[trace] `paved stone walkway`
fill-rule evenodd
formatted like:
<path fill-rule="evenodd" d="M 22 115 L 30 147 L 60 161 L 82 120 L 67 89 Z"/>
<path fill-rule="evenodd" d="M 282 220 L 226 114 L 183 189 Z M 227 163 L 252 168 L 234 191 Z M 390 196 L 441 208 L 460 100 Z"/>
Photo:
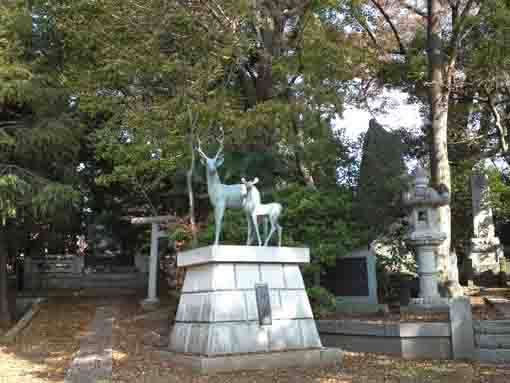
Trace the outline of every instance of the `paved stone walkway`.
<path fill-rule="evenodd" d="M 86 336 L 81 343 L 79 351 L 76 354 L 64 380 L 65 383 L 106 383 L 112 381 L 112 339 L 113 317 L 113 310 L 111 302 L 101 302 L 97 308 L 94 320 L 91 322 Z"/>

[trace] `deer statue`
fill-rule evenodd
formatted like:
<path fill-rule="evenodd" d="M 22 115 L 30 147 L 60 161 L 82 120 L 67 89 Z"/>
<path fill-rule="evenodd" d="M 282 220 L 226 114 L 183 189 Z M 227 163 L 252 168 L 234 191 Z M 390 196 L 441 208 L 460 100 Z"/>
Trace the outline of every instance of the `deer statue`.
<path fill-rule="evenodd" d="M 247 214 L 251 223 L 255 230 L 259 246 L 261 246 L 261 238 L 259 232 L 257 221 L 257 216 L 264 216 L 268 218 L 271 226 L 269 233 L 265 239 L 264 246 L 267 246 L 271 238 L 275 231 L 278 231 L 278 246 L 281 246 L 282 236 L 282 227 L 280 226 L 278 221 L 283 209 L 282 205 L 276 202 L 267 204 L 261 204 L 260 192 L 253 186 L 258 183 L 259 179 L 257 178 L 251 181 L 246 181 L 243 177 L 242 181 L 243 187 L 243 207 Z M 250 225 L 248 227 L 248 240 L 251 241 Z"/>
<path fill-rule="evenodd" d="M 218 139 L 220 146 L 214 158 L 210 158 L 202 151 L 200 140 L 197 136 L 197 150 L 201 157 L 201 163 L 206 166 L 207 189 L 210 201 L 214 208 L 215 228 L 215 240 L 214 245 L 218 245 L 221 231 L 224 214 L 226 208 L 236 208 L 241 209 L 243 200 L 243 191 L 244 185 L 239 184 L 233 185 L 226 185 L 222 183 L 218 174 L 218 168 L 224 163 L 223 149 L 224 137 L 223 130 L 221 130 L 221 138 Z M 250 221 L 247 217 L 248 225 L 250 225 Z"/>

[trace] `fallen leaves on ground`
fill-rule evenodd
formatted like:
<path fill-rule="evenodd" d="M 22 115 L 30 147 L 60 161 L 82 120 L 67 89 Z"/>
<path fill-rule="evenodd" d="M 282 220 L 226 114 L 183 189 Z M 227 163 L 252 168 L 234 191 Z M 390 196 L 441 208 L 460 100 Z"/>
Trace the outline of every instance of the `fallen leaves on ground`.
<path fill-rule="evenodd" d="M 289 382 L 296 383 L 498 383 L 510 383 L 510 365 L 495 365 L 450 361 L 411 361 L 382 355 L 365 353 L 345 353 L 341 369 L 300 368 L 271 371 L 245 371 L 207 376 L 194 375 L 190 371 L 167 360 L 161 359 L 157 351 L 162 347 L 148 342 L 147 334 L 160 331 L 170 324 L 165 320 L 134 320 L 143 313 L 135 302 L 126 302 L 117 308 L 117 319 L 114 325 L 113 381 L 121 383 L 139 383 L 143 382 L 158 383 L 268 383 L 272 382 L 279 383 Z"/>
<path fill-rule="evenodd" d="M 124 383 L 271 383 L 380 383 L 506 383 L 510 381 L 510 366 L 450 361 L 411 361 L 375 354 L 346 352 L 341 369 L 298 368 L 269 371 L 245 371 L 207 376 L 194 375 L 188 370 L 160 357 L 158 352 L 161 348 L 160 339 L 167 337 L 169 324 L 164 315 L 139 317 L 143 314 L 138 304 L 138 299 L 126 298 L 114 302 L 115 318 L 113 332 L 113 382 Z M 77 297 L 73 298 L 53 298 L 42 306 L 41 310 L 13 346 L 0 348 L 0 383 L 50 383 L 62 382 L 74 354 L 79 348 L 81 338 L 86 335 L 87 328 L 94 316 L 97 301 L 92 298 Z M 168 313 L 173 311 L 168 305 Z"/>
<path fill-rule="evenodd" d="M 95 313 L 95 303 L 91 301 L 69 298 L 58 298 L 42 304 L 40 309 L 29 325 L 18 337 L 14 345 L 0 347 L 0 383 L 55 383 L 64 381 L 65 374 L 72 360 L 73 354 L 78 350 L 81 336 L 83 336 L 88 325 Z"/>

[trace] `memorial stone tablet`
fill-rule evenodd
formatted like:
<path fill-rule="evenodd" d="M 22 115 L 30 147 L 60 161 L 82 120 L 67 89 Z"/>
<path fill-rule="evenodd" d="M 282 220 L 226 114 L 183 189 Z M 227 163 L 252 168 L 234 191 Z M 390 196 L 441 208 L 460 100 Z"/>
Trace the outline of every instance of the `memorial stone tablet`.
<path fill-rule="evenodd" d="M 259 325 L 272 325 L 272 317 L 270 299 L 268 285 L 266 284 L 256 284 L 255 287 L 257 307 L 259 320 Z"/>

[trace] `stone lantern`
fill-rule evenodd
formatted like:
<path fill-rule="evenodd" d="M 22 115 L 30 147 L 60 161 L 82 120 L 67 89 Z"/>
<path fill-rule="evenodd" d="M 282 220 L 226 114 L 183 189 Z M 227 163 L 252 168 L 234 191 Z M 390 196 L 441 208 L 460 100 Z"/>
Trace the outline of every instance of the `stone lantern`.
<path fill-rule="evenodd" d="M 419 294 L 419 298 L 412 300 L 412 303 L 429 306 L 442 306 L 448 303 L 447 298 L 441 298 L 438 290 L 437 265 L 437 254 L 439 246 L 447 239 L 447 233 L 440 231 L 440 224 L 439 207 L 449 204 L 450 197 L 448 192 L 441 193 L 429 186 L 429 178 L 424 169 L 418 166 L 415 170 L 413 174 L 415 178 L 414 189 L 404 193 L 404 204 L 410 208 L 410 219 L 411 229 L 407 236 L 407 242 L 411 244 L 416 250 L 417 255 L 418 271 L 420 283 Z"/>

